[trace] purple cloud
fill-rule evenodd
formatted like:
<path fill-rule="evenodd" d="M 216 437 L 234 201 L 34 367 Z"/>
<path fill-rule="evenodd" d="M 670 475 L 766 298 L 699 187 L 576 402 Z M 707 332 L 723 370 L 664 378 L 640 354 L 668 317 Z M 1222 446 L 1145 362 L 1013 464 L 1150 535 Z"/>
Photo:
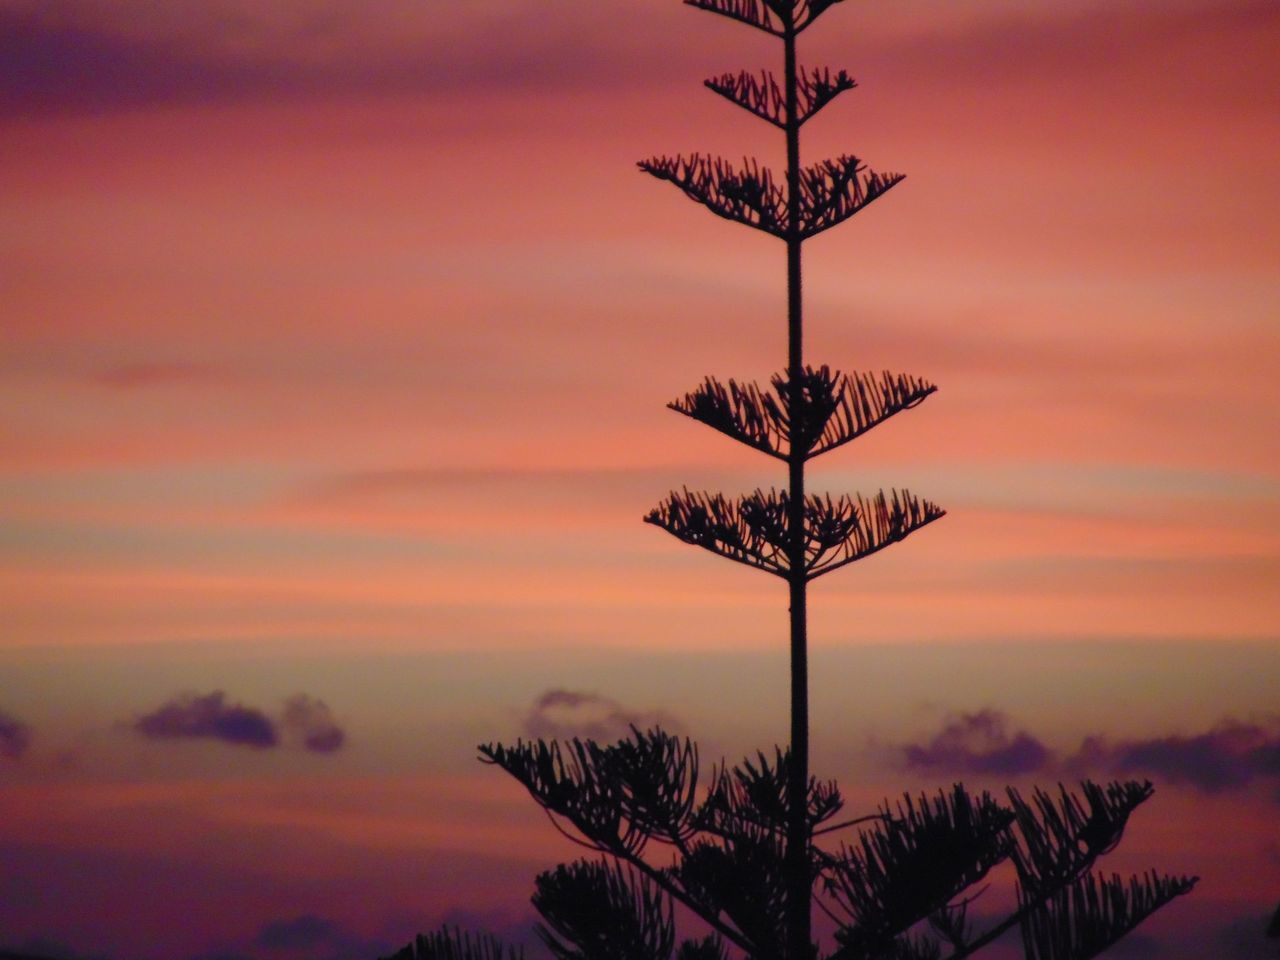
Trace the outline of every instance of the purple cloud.
<path fill-rule="evenodd" d="M 29 748 L 31 736 L 29 727 L 17 719 L 0 710 L 0 759 L 16 761 L 22 758 Z"/>
<path fill-rule="evenodd" d="M 336 723 L 327 704 L 304 693 L 299 693 L 286 700 L 283 721 L 284 728 L 301 742 L 307 750 L 322 753 L 332 753 L 342 748 L 346 740 L 345 731 Z"/>
<path fill-rule="evenodd" d="M 1280 781 L 1280 721 L 1267 725 L 1224 719 L 1206 732 L 1139 739 L 1116 740 L 1102 735 L 1085 736 L 1076 752 L 1059 758 L 1035 736 L 1023 730 L 1010 734 L 1008 718 L 998 710 L 985 709 L 972 713 L 963 713 L 948 719 L 940 732 L 924 743 L 901 746 L 906 768 L 977 774 L 1020 775 L 1051 770 L 1056 775 L 1071 774 L 1088 775 L 1095 772 L 1144 775 L 1173 784 L 1186 784 L 1208 794 L 1244 788 L 1260 781 Z"/>
<path fill-rule="evenodd" d="M 260 749 L 274 747 L 280 742 L 275 725 L 262 711 L 237 704 L 227 704 L 223 691 L 215 691 L 206 695 L 184 694 L 169 701 L 156 710 L 137 719 L 132 727 L 146 737 L 157 739 L 215 739 L 226 743 Z"/>
<path fill-rule="evenodd" d="M 1280 731 L 1255 724 L 1226 719 L 1207 732 L 1110 743 L 1100 737 L 1087 738 L 1072 761 L 1073 765 L 1102 767 L 1123 772 L 1143 772 L 1176 783 L 1187 783 L 1208 794 L 1245 787 L 1258 780 L 1280 778 Z"/>
<path fill-rule="evenodd" d="M 1036 738 L 1021 730 L 1011 736 L 1007 729 L 1007 719 L 1002 713 L 988 708 L 975 713 L 961 714 L 948 720 L 941 731 L 926 744 L 904 746 L 906 766 L 911 769 L 940 769 L 948 771 L 1009 775 L 1027 774 L 1045 768 L 1052 758 L 1051 752 Z"/>
<path fill-rule="evenodd" d="M 545 691 L 537 700 L 524 720 L 524 734 L 530 738 L 559 739 L 578 737 L 600 741 L 614 740 L 628 735 L 631 725 L 643 729 L 655 726 L 672 727 L 672 719 L 659 712 L 639 712 L 626 709 L 616 701 L 596 694 L 560 689 Z"/>
<path fill-rule="evenodd" d="M 43 5 L 34 2 L 21 9 L 0 9 L 0 120 L 65 112 L 102 112 L 156 104 L 219 103 L 368 91 L 390 94 L 478 89 L 580 86 L 625 82 L 631 73 L 619 69 L 616 51 L 581 45 L 584 16 L 595 22 L 596 35 L 609 36 L 618 12 L 584 8 L 569 12 L 540 9 L 468 12 L 471 26 L 443 32 L 428 8 L 408 17 L 382 17 L 335 6 L 316 12 L 305 4 L 283 5 L 266 15 L 245 4 L 174 5 L 161 16 L 83 4 Z M 646 47 L 632 38 L 641 31 L 657 32 L 651 17 L 632 11 L 626 29 L 615 31 L 619 41 L 645 55 Z"/>

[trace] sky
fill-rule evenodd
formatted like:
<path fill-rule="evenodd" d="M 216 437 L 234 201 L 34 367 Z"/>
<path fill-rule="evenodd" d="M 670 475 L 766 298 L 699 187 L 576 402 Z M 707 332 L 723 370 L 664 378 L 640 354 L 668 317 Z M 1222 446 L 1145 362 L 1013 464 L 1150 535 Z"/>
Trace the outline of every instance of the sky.
<path fill-rule="evenodd" d="M 0 947 L 103 960 L 341 960 L 378 955 L 445 921 L 525 936 L 533 875 L 575 855 L 514 783 L 476 761 L 476 744 L 534 736 L 617 736 L 633 721 L 696 737 L 708 763 L 779 743 L 786 733 L 785 586 L 680 544 L 640 518 L 672 488 L 744 491 L 783 483 L 777 464 L 663 408 L 707 376 L 765 381 L 785 363 L 784 253 L 778 241 L 713 217 L 634 167 L 654 154 L 701 151 L 782 164 L 778 134 L 700 87 L 705 76 L 778 64 L 773 41 L 674 0 L 471 1 L 0 0 L 0 859 Z M 906 0 L 890 5 L 846 0 L 803 37 L 802 61 L 847 69 L 860 82 L 805 128 L 804 160 L 849 152 L 907 179 L 845 225 L 805 244 L 806 357 L 844 370 L 907 371 L 940 386 L 926 402 L 813 464 L 811 487 L 839 492 L 909 487 L 949 513 L 905 542 L 815 584 L 811 599 L 815 771 L 841 780 L 853 808 L 961 779 L 977 788 L 1125 775 L 1157 784 L 1111 864 L 1201 875 L 1200 887 L 1144 926 L 1125 956 L 1269 956 L 1259 934 L 1280 895 L 1280 634 L 1280 193 L 1273 166 L 1280 149 L 1280 9 L 1249 0 Z"/>

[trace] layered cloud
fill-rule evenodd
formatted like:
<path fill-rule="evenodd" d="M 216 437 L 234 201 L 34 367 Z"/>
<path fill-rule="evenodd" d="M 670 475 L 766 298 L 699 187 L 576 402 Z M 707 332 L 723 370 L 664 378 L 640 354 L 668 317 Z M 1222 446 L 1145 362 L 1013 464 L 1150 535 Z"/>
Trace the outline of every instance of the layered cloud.
<path fill-rule="evenodd" d="M 1053 752 L 1042 740 L 1025 731 L 1010 732 L 1009 719 L 999 711 L 988 709 L 948 717 L 940 731 L 926 741 L 901 746 L 902 760 L 909 770 L 1014 776 L 1042 773 L 1091 773 L 1147 775 L 1174 784 L 1185 784 L 1207 794 L 1246 788 L 1258 782 L 1280 783 L 1280 722 L 1252 723 L 1227 718 L 1204 732 L 1122 740 L 1101 735 L 1087 736 L 1074 753 Z"/>
<path fill-rule="evenodd" d="M 707 41 L 732 44 L 731 35 L 709 19 L 622 5 L 514 5 L 477 0 L 443 18 L 431 6 L 398 0 L 369 8 L 325 0 L 263 4 L 234 0 L 179 5 L 140 0 L 125 5 L 79 0 L 2 0 L 0 11 L 0 103 L 6 111 L 125 108 L 157 103 L 198 103 L 376 90 L 382 93 L 552 87 L 578 90 L 646 83 L 659 63 L 664 74 L 705 60 Z M 895 16 L 872 19 L 842 12 L 840 22 L 857 25 L 873 50 L 868 61 L 877 74 L 896 67 L 926 85 L 948 80 L 1009 84 L 1049 72 L 1080 85 L 1113 83 L 1116 73 L 1152 58 L 1170 44 L 1187 44 L 1194 58 L 1166 82 L 1192 87 L 1205 48 L 1219 70 L 1218 87 L 1238 97 L 1250 58 L 1238 65 L 1213 59 L 1228 43 L 1239 49 L 1241 36 L 1267 37 L 1280 21 L 1273 4 L 1251 0 L 1211 3 L 1188 0 L 1176 3 L 1132 3 L 1121 9 L 1075 5 L 1030 10 L 1001 4 L 955 3 L 948 9 L 902 7 Z M 1267 49 L 1258 41 L 1256 59 Z"/>
<path fill-rule="evenodd" d="M 0 13 L 0 114 L 74 110 L 102 111 L 158 104 L 191 104 L 376 91 L 384 94 L 499 87 L 584 86 L 621 73 L 615 54 L 619 43 L 635 50 L 633 59 L 645 56 L 636 34 L 645 31 L 646 19 L 640 12 L 519 8 L 493 3 L 470 3 L 465 11 L 441 18 L 428 6 L 411 3 L 388 3 L 375 12 L 334 2 L 258 4 L 226 0 L 194 5 L 151 3 L 105 4 L 82 0 L 49 3 L 3 0 Z M 616 31 L 612 46 L 579 42 L 584 16 L 602 27 L 625 18 L 629 29 Z"/>
<path fill-rule="evenodd" d="M 26 753 L 30 746 L 31 734 L 29 727 L 23 722 L 12 716 L 0 710 L 0 760 L 8 760 L 15 761 L 21 759 Z"/>
<path fill-rule="evenodd" d="M 188 739 L 205 739 L 257 749 L 275 748 L 286 740 L 297 743 L 311 752 L 331 753 L 340 749 L 346 741 L 345 731 L 336 723 L 328 705 L 302 692 L 286 699 L 281 719 L 277 721 L 261 709 L 229 702 L 223 690 L 202 695 L 186 693 L 176 696 L 153 711 L 138 718 L 132 724 L 132 728 L 144 737 L 163 740 Z"/>

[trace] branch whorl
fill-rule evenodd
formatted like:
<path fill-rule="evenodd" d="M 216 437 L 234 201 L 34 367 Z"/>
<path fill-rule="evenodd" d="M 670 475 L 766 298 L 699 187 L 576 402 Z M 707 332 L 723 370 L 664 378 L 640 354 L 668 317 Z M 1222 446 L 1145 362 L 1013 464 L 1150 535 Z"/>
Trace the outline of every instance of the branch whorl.
<path fill-rule="evenodd" d="M 733 502 L 718 494 L 684 491 L 673 493 L 645 517 L 645 521 L 661 527 L 681 540 L 740 563 L 786 578 L 792 568 L 789 558 L 788 494 L 784 491 L 758 490 Z M 945 513 L 940 508 L 903 490 L 866 497 L 809 496 L 805 498 L 803 570 L 809 580 L 886 548 Z"/>
<path fill-rule="evenodd" d="M 779 37 L 784 36 L 789 24 L 796 34 L 808 27 L 826 10 L 842 0 L 683 0 L 686 4 L 724 16 Z"/>
<path fill-rule="evenodd" d="M 793 445 L 805 449 L 807 457 L 814 457 L 847 443 L 895 414 L 918 404 L 937 389 L 933 384 L 914 376 L 887 372 L 843 374 L 824 366 L 802 370 L 800 395 L 804 411 L 795 410 L 785 374 L 775 375 L 771 381 L 773 390 L 761 389 L 758 385 L 730 380 L 725 385 L 709 377 L 694 391 L 668 404 L 671 409 L 704 423 L 745 444 L 780 459 L 787 459 Z M 804 423 L 802 436 L 793 427 L 794 423 Z"/>
<path fill-rule="evenodd" d="M 785 96 L 775 76 L 767 69 L 758 75 L 745 71 L 736 74 L 728 73 L 704 81 L 707 87 L 751 113 L 782 129 L 786 126 Z M 798 123 L 803 124 L 839 94 L 856 87 L 856 83 L 843 69 L 834 74 L 827 68 L 812 68 L 798 73 Z"/>
<path fill-rule="evenodd" d="M 653 157 L 638 163 L 639 168 L 659 179 L 669 181 L 717 215 L 785 239 L 790 236 L 787 226 L 787 190 L 775 182 L 772 171 L 752 159 L 745 159 L 740 170 L 722 158 L 699 154 Z M 902 174 L 881 174 L 870 170 L 857 157 L 846 155 L 801 169 L 799 181 L 799 239 L 804 239 L 824 231 L 848 219 L 903 179 Z"/>

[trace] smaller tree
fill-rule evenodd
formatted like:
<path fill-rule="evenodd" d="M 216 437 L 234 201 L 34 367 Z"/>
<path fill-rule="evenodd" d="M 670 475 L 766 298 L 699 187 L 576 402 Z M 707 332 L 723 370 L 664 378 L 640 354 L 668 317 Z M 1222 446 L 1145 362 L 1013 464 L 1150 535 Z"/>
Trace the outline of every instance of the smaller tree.
<path fill-rule="evenodd" d="M 535 930 L 557 960 L 793 960 L 785 941 L 785 851 L 790 798 L 786 750 L 715 768 L 701 790 L 697 749 L 690 740 L 633 728 L 631 736 L 608 746 L 581 739 L 484 745 L 480 756 L 519 780 L 566 838 L 594 855 L 539 874 L 531 902 L 543 919 Z M 1105 951 L 1161 906 L 1192 889 L 1197 878 L 1147 874 L 1128 878 L 1096 872 L 1096 863 L 1119 844 L 1131 813 L 1153 794 L 1149 782 L 1081 783 L 1078 791 L 1006 791 L 1003 800 L 956 785 L 932 795 L 906 796 L 868 816 L 843 820 L 844 801 L 836 783 L 810 780 L 804 801 L 813 902 L 834 927 L 834 944 L 825 951 L 814 946 L 803 960 L 958 960 L 977 954 L 1012 929 L 1020 928 L 1026 960 L 1087 960 Z M 494 940 L 447 929 L 419 937 L 388 960 L 514 960 L 523 954 Z M 969 912 L 1004 863 L 1011 866 L 1016 899 L 1004 915 L 977 926 Z M 707 932 L 677 940 L 676 904 L 700 919 Z"/>

